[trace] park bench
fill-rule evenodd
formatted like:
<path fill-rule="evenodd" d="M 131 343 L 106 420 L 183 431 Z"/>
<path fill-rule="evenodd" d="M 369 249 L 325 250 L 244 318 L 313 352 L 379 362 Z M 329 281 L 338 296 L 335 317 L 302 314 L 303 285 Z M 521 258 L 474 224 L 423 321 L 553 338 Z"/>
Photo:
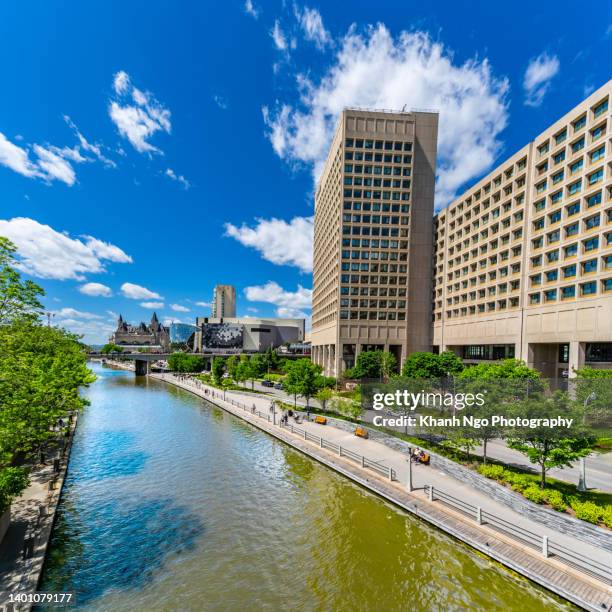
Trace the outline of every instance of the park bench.
<path fill-rule="evenodd" d="M 357 437 L 366 438 L 370 437 L 369 436 L 368 431 L 363 427 L 359 426 L 355 429 L 354 433 Z"/>
<path fill-rule="evenodd" d="M 314 422 L 318 424 L 325 425 L 327 422 L 327 418 L 323 416 L 316 416 Z"/>

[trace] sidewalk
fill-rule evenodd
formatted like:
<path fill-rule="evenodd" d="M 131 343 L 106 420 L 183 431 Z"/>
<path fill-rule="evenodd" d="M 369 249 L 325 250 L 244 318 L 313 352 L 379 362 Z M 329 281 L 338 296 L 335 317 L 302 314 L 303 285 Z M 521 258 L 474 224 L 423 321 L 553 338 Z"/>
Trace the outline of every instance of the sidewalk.
<path fill-rule="evenodd" d="M 422 489 L 426 484 L 456 497 L 509 522 L 513 525 L 521 527 L 539 535 L 547 535 L 552 542 L 565 546 L 574 552 L 587 558 L 593 559 L 612 567 L 612 554 L 602 549 L 583 542 L 573 537 L 548 528 L 525 517 L 502 504 L 495 501 L 444 473 L 429 466 L 413 463 L 412 468 L 413 487 L 420 490 L 414 492 L 416 496 L 426 499 L 426 495 Z M 405 455 L 373 440 L 359 438 L 352 434 L 328 425 L 324 426 L 305 421 L 297 426 L 314 435 L 323 437 L 327 440 L 376 462 L 382 466 L 394 468 L 398 481 L 405 487 L 407 486 L 409 465 Z M 270 398 L 259 396 L 245 397 L 244 394 L 227 391 L 225 396 L 250 406 L 255 405 L 258 411 L 268 415 L 271 402 Z M 199 390 L 194 382 L 187 378 L 180 382 L 180 386 L 193 390 L 205 398 L 204 385 L 200 383 Z M 176 378 L 165 373 L 166 378 L 172 377 L 176 382 Z M 208 388 L 212 391 L 219 393 L 218 389 Z M 215 397 L 215 402 L 224 401 Z"/>

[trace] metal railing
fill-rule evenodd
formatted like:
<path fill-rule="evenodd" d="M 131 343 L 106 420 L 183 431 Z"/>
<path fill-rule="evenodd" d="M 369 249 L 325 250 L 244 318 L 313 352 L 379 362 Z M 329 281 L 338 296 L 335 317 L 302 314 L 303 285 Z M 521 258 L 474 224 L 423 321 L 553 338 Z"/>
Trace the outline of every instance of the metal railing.
<path fill-rule="evenodd" d="M 439 501 L 480 525 L 485 525 L 541 553 L 544 557 L 557 559 L 578 570 L 602 581 L 606 584 L 612 585 L 612 568 L 596 560 L 584 557 L 562 545 L 549 540 L 548 536 L 535 533 L 488 512 L 479 507 L 457 498 L 432 485 L 424 485 L 424 490 L 430 502 Z M 225 393 L 210 389 L 201 382 L 185 377 L 178 380 L 199 389 L 206 391 L 206 397 L 219 399 L 288 430 L 308 441 L 314 442 L 322 448 L 337 453 L 339 457 L 347 458 L 357 463 L 363 468 L 371 469 L 392 481 L 398 481 L 396 470 L 343 447 L 336 443 L 310 433 L 306 430 L 291 424 L 276 423 L 275 412 L 263 413 L 256 409 L 255 403 L 250 406 L 227 397 Z M 167 375 L 161 374 L 163 380 Z"/>
<path fill-rule="evenodd" d="M 431 502 L 438 501 L 458 511 L 463 515 L 474 520 L 479 525 L 486 525 L 495 530 L 514 539 L 527 546 L 540 552 L 545 557 L 555 558 L 573 567 L 602 581 L 608 585 L 612 585 L 612 568 L 604 563 L 582 556 L 566 547 L 550 540 L 548 536 L 535 533 L 488 512 L 479 507 L 459 499 L 431 485 L 425 485 L 424 489 Z"/>

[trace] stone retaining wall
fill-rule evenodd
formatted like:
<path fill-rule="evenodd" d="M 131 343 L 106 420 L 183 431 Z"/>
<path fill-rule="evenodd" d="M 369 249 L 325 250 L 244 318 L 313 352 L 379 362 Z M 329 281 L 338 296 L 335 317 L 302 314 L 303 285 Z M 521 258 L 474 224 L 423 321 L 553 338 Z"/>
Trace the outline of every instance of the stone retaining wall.
<path fill-rule="evenodd" d="M 570 534 L 583 542 L 597 546 L 612 552 L 612 532 L 557 511 L 546 508 L 528 500 L 519 494 L 491 479 L 485 477 L 475 471 L 433 452 L 429 449 L 425 449 L 430 456 L 432 467 L 438 469 L 481 492 L 512 509 L 537 522 L 564 533 Z M 388 447 L 408 455 L 408 450 L 412 445 L 405 441 L 370 427 L 366 427 L 371 439 L 384 444 Z M 327 416 L 329 425 L 353 433 L 357 424 Z M 305 415 L 303 411 L 299 414 Z"/>

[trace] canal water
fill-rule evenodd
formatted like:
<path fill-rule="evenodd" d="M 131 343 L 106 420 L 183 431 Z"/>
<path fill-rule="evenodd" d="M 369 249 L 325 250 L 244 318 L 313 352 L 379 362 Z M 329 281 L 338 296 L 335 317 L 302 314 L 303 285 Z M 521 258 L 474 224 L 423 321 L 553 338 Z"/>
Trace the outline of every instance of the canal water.
<path fill-rule="evenodd" d="M 69 470 L 40 590 L 76 593 L 78 606 L 92 610 L 385 610 L 529 610 L 571 609 L 568 605 L 385 502 L 319 464 L 199 398 L 165 384 L 93 364 L 98 380 L 87 392 L 91 404 L 79 420 Z"/>

